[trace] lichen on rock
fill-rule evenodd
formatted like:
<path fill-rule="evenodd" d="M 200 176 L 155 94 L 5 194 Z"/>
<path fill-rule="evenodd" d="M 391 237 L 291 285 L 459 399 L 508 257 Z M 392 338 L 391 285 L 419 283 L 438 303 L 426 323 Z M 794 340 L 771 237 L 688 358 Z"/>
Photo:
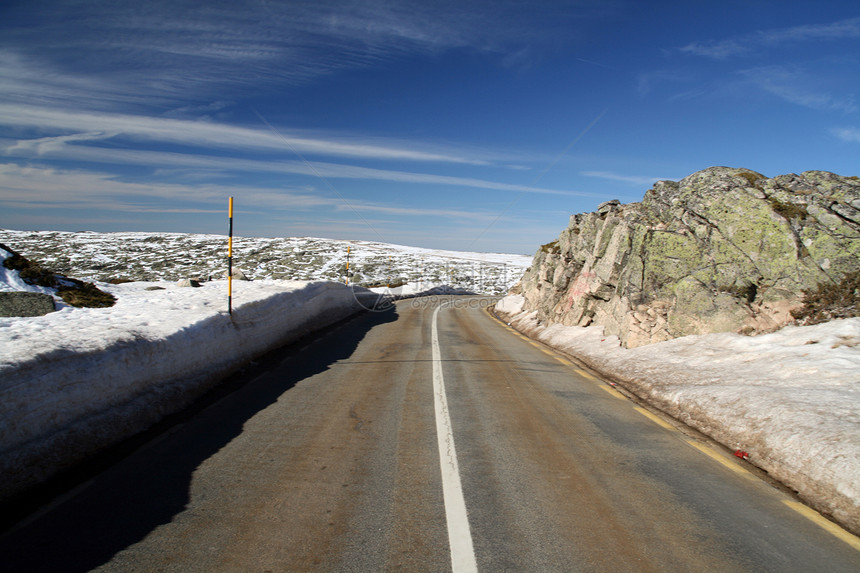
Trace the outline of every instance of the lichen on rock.
<path fill-rule="evenodd" d="M 714 167 L 693 174 L 678 182 L 660 181 L 644 194 L 642 202 L 624 205 L 614 200 L 600 204 L 596 213 L 574 214 L 556 242 L 541 246 L 516 290 L 525 297 L 525 310 L 537 310 L 539 319 L 548 324 L 580 325 L 601 324 L 608 335 L 617 335 L 626 346 L 632 347 L 691 334 L 732 331 L 750 334 L 772 331 L 793 320 L 791 313 L 802 305 L 805 294 L 821 284 L 838 283 L 845 275 L 857 269 L 860 254 L 860 180 L 817 170 L 771 178 L 744 168 Z"/>

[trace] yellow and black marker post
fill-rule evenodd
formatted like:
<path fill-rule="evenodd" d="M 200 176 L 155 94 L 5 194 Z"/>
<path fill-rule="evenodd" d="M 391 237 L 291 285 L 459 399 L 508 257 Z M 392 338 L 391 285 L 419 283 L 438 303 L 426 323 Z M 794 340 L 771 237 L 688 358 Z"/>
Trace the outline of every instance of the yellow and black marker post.
<path fill-rule="evenodd" d="M 232 252 L 233 230 L 233 197 L 230 196 L 228 206 L 229 229 L 228 242 L 228 312 L 232 317 Z"/>
<path fill-rule="evenodd" d="M 345 283 L 348 287 L 349 283 L 349 277 L 350 255 L 350 247 L 349 245 L 347 250 L 346 265 L 346 274 Z"/>

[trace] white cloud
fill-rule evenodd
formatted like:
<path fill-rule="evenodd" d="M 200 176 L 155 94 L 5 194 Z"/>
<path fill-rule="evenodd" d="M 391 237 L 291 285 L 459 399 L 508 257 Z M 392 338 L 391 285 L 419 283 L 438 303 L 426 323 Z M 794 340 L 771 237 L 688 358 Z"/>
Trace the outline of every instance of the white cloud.
<path fill-rule="evenodd" d="M 0 84 L 0 100 L 8 103 L 15 102 L 29 105 L 68 106 L 101 110 L 118 110 L 131 107 L 142 108 L 163 107 L 174 101 L 181 99 L 182 93 L 171 94 L 166 90 L 155 91 L 150 87 L 138 86 L 142 79 L 127 71 L 110 74 L 85 74 L 70 70 L 63 66 L 7 48 L 0 47 L 0 76 L 3 80 Z"/>
<path fill-rule="evenodd" d="M 19 141 L 5 147 L 5 154 L 12 157 L 69 160 L 92 163 L 147 166 L 156 169 L 162 174 L 170 173 L 187 178 L 211 178 L 231 172 L 268 173 L 287 173 L 313 177 L 320 176 L 327 179 L 355 179 L 451 186 L 503 191 L 536 193 L 567 196 L 601 197 L 599 194 L 504 183 L 482 179 L 373 168 L 319 161 L 307 162 L 295 159 L 274 159 L 266 161 L 213 155 L 204 153 L 180 153 L 108 148 L 73 144 L 82 141 L 95 141 L 103 131 Z M 113 134 L 103 134 L 107 137 Z"/>
<path fill-rule="evenodd" d="M 21 207 L 83 208 L 129 212 L 173 212 L 177 209 L 207 209 L 214 205 L 220 208 L 226 197 L 233 195 L 241 196 L 246 204 L 268 208 L 310 208 L 337 205 L 338 199 L 299 192 L 246 186 L 235 186 L 208 184 L 202 185 L 185 185 L 173 183 L 139 183 L 119 181 L 113 174 L 73 170 L 65 170 L 35 167 L 24 167 L 8 163 L 0 166 L 0 202 L 8 206 Z"/>
<path fill-rule="evenodd" d="M 465 157 L 461 154 L 416 149 L 417 145 L 402 141 L 386 141 L 373 138 L 325 139 L 313 134 L 295 134 L 274 132 L 267 128 L 254 129 L 209 121 L 197 121 L 136 115 L 81 112 L 22 105 L 0 104 L 0 123 L 48 132 L 69 131 L 79 138 L 85 133 L 91 139 L 97 139 L 96 134 L 100 133 L 107 137 L 123 136 L 138 142 L 143 141 L 180 144 L 201 148 L 225 148 L 237 150 L 263 150 L 273 152 L 288 152 L 295 151 L 306 154 L 404 161 L 444 162 L 463 164 L 485 165 L 487 160 Z M 51 144 L 50 137 L 38 140 L 40 145 Z"/>
<path fill-rule="evenodd" d="M 105 211 L 127 213 L 223 213 L 226 198 L 233 195 L 245 210 L 264 210 L 268 212 L 319 210 L 331 212 L 357 211 L 411 217 L 431 217 L 462 220 L 483 223 L 493 219 L 494 215 L 481 211 L 473 212 L 455 209 L 408 207 L 313 194 L 300 190 L 263 188 L 250 186 L 161 184 L 155 183 L 142 184 L 118 181 L 111 174 L 17 166 L 13 164 L 0 164 L 0 205 L 7 209 L 20 208 L 89 210 L 93 212 Z"/>
<path fill-rule="evenodd" d="M 203 3 L 179 0 L 161 5 L 157 2 L 91 2 L 82 4 L 48 0 L 40 3 L 39 18 L 19 18 L 26 23 L 4 31 L 6 57 L 16 59 L 24 65 L 6 66 L 0 98 L 6 101 L 68 101 L 69 96 L 92 107 L 100 100 L 119 99 L 145 106 L 173 101 L 198 102 L 216 92 L 230 93 L 250 84 L 260 89 L 301 85 L 337 71 L 362 68 L 413 55 L 432 55 L 449 49 L 463 49 L 490 56 L 500 63 L 524 50 L 534 50 L 570 39 L 598 10 L 578 3 L 560 3 L 538 9 L 516 0 L 475 0 L 465 3 L 456 0 L 380 2 L 373 0 Z M 58 86 L 66 98 L 52 90 Z"/>
<path fill-rule="evenodd" d="M 761 31 L 723 40 L 703 43 L 694 42 L 678 49 L 682 53 L 716 59 L 724 59 L 734 56 L 740 56 L 752 53 L 757 49 L 763 47 L 817 40 L 836 40 L 848 38 L 860 38 L 860 18 L 853 18 L 825 24 L 814 24 Z"/>
<path fill-rule="evenodd" d="M 852 94 L 842 96 L 827 92 L 822 89 L 824 83 L 800 68 L 781 66 L 767 66 L 740 71 L 739 74 L 745 78 L 747 82 L 762 90 L 788 102 L 812 109 L 823 111 L 839 111 L 847 113 L 853 113 L 859 110 Z"/>
<path fill-rule="evenodd" d="M 67 146 L 67 144 L 84 141 L 95 141 L 107 139 L 118 134 L 117 132 L 112 133 L 96 132 L 91 132 L 87 133 L 79 133 L 62 136 L 40 138 L 29 140 L 19 140 L 14 144 L 5 149 L 6 153 L 11 155 L 32 152 L 40 156 L 61 153 Z"/>
<path fill-rule="evenodd" d="M 860 18 L 852 18 L 825 24 L 810 24 L 781 29 L 763 31 L 758 34 L 762 43 L 771 44 L 812 40 L 831 40 L 847 38 L 860 38 Z"/>
<path fill-rule="evenodd" d="M 664 177 L 653 177 L 643 176 L 625 175 L 602 171 L 587 171 L 579 173 L 584 176 L 600 178 L 623 182 L 639 186 L 649 186 L 658 181 L 668 179 Z"/>
<path fill-rule="evenodd" d="M 387 214 L 411 216 L 432 217 L 440 217 L 448 219 L 461 219 L 487 223 L 496 220 L 496 215 L 488 213 L 448 209 L 440 209 L 405 207 L 395 207 L 364 202 L 350 202 L 349 205 L 342 205 L 338 206 L 338 210 L 347 210 L 354 209 L 360 211 L 368 211 Z"/>
<path fill-rule="evenodd" d="M 856 142 L 860 143 L 860 128 L 848 127 L 850 128 L 834 128 L 830 130 L 831 134 L 838 138 L 848 142 Z"/>

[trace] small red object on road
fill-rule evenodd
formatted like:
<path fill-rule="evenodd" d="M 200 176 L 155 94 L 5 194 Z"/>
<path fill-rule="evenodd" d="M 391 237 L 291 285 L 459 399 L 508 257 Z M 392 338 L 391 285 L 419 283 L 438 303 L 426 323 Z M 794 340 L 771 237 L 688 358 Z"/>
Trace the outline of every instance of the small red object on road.
<path fill-rule="evenodd" d="M 749 460 L 749 453 L 745 451 L 739 449 L 734 452 L 734 456 L 741 458 L 745 460 Z"/>

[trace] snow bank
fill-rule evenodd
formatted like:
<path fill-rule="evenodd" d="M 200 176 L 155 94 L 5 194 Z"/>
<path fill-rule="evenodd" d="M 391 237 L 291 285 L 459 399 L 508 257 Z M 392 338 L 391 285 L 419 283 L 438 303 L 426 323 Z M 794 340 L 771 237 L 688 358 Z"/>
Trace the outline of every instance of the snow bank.
<path fill-rule="evenodd" d="M 134 283 L 98 286 L 118 297 L 115 307 L 103 309 L 66 308 L 39 318 L 0 318 L 0 498 L 16 492 L 107 445 L 139 432 L 169 413 L 177 411 L 204 392 L 226 372 L 263 353 L 359 311 L 362 307 L 357 298 L 377 295 L 331 282 L 265 281 L 233 282 L 233 318 L 226 313 L 226 281 L 213 281 L 200 288 L 181 288 L 171 283 Z M 14 276 L 3 282 L 21 288 Z"/>
<path fill-rule="evenodd" d="M 517 295 L 508 295 L 497 302 L 495 307 L 497 311 L 509 315 L 515 315 L 521 313 L 525 303 L 525 299 L 523 295 L 515 294 Z"/>
<path fill-rule="evenodd" d="M 602 327 L 539 326 L 534 312 L 511 312 L 511 325 L 534 338 L 574 356 L 606 376 L 619 380 L 626 388 L 671 415 L 733 449 L 742 449 L 750 454 L 750 461 L 793 489 L 813 507 L 833 517 L 855 533 L 860 532 L 860 317 L 806 327 L 787 327 L 775 333 L 753 337 L 727 333 L 685 337 L 632 349 L 622 348 L 616 336 L 604 337 Z M 513 295 L 502 300 L 496 310 L 523 308 Z"/>

